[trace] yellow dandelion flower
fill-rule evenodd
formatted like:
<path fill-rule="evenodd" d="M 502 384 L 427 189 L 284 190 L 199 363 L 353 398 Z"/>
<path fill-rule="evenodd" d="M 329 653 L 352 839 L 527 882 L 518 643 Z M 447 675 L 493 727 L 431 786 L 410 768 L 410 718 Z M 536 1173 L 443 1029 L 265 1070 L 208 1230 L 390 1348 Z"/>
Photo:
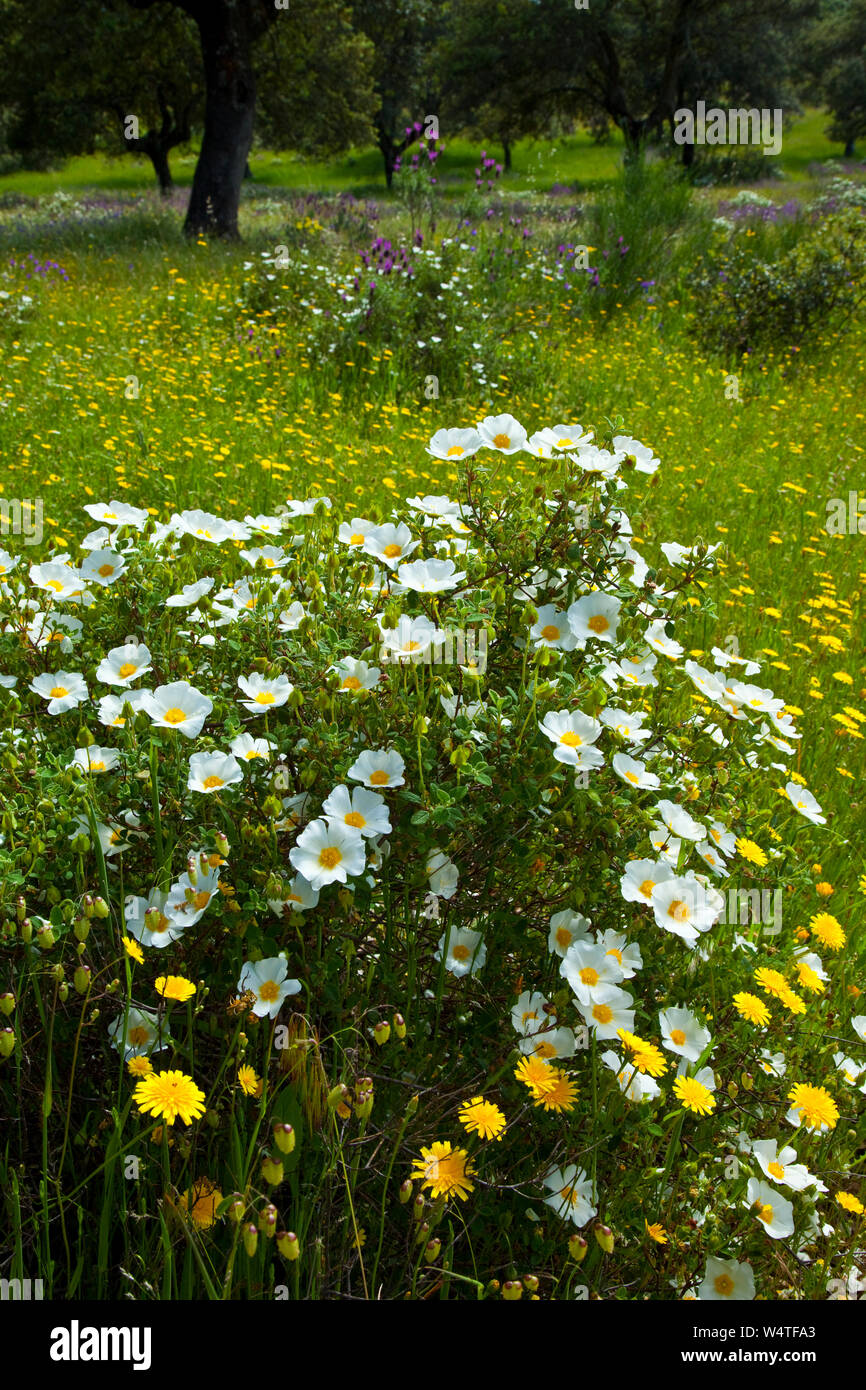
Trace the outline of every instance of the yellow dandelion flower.
<path fill-rule="evenodd" d="M 152 1072 L 137 1083 L 132 1097 L 141 1111 L 163 1119 L 171 1126 L 178 1117 L 187 1125 L 204 1114 L 205 1093 L 196 1085 L 192 1079 L 179 1070 L 170 1070 L 162 1073 Z"/>
<path fill-rule="evenodd" d="M 668 1243 L 668 1236 L 660 1223 L 648 1223 L 645 1219 L 645 1230 L 647 1235 L 657 1244 L 662 1245 Z"/>
<path fill-rule="evenodd" d="M 747 992 L 741 992 L 733 996 L 732 1001 L 739 1015 L 747 1021 L 761 1027 L 765 1026 L 770 1021 L 771 1015 L 765 1004 L 759 997 Z"/>
<path fill-rule="evenodd" d="M 150 1060 L 147 1056 L 139 1056 L 128 1059 L 127 1066 L 128 1073 L 132 1076 L 140 1078 L 150 1074 L 154 1069 Z"/>
<path fill-rule="evenodd" d="M 828 913 L 819 913 L 812 917 L 809 924 L 810 930 L 825 948 L 834 951 L 840 950 L 846 943 L 847 938 L 841 925 L 835 917 Z"/>
<path fill-rule="evenodd" d="M 835 1102 L 825 1088 L 803 1083 L 794 1086 L 788 1094 L 793 1109 L 800 1112 L 801 1122 L 811 1128 L 819 1128 L 824 1125 L 834 1129 L 839 1117 L 839 1112 Z"/>
<path fill-rule="evenodd" d="M 838 1204 L 847 1211 L 860 1215 L 864 1214 L 864 1205 L 856 1196 L 844 1191 L 840 1191 L 835 1194 L 835 1198 Z"/>
<path fill-rule="evenodd" d="M 515 1077 L 529 1088 L 535 1099 L 546 1093 L 556 1085 L 557 1077 L 556 1070 L 545 1060 L 536 1056 L 528 1056 L 522 1058 L 514 1072 Z"/>
<path fill-rule="evenodd" d="M 825 983 L 812 968 L 804 961 L 798 961 L 796 964 L 799 986 L 813 993 L 819 993 L 824 992 L 826 988 Z"/>
<path fill-rule="evenodd" d="M 453 1195 L 464 1201 L 474 1187 L 470 1179 L 475 1173 L 465 1150 L 453 1148 L 449 1141 L 435 1141 L 431 1147 L 421 1149 L 421 1158 L 413 1161 L 412 1179 L 421 1179 L 422 1189 L 429 1188 L 434 1199 L 440 1196 L 449 1197 Z"/>
<path fill-rule="evenodd" d="M 768 857 L 760 846 L 751 840 L 742 837 L 735 840 L 735 846 L 741 857 L 758 867 L 764 867 L 768 862 Z"/>
<path fill-rule="evenodd" d="M 206 1177 L 197 1180 L 178 1200 L 178 1209 L 188 1213 L 196 1227 L 205 1230 L 214 1224 L 217 1210 L 224 1197 L 216 1184 Z"/>
<path fill-rule="evenodd" d="M 794 1015 L 803 1015 L 806 1011 L 806 1003 L 793 989 L 789 988 L 779 995 L 780 1002 Z"/>
<path fill-rule="evenodd" d="M 140 964 L 144 964 L 144 954 L 141 945 L 137 940 L 124 936 L 122 942 L 127 956 L 134 960 Z"/>
<path fill-rule="evenodd" d="M 754 978 L 759 987 L 777 998 L 781 998 L 790 988 L 784 976 L 778 971 L 765 967 L 759 967 L 754 972 Z"/>
<path fill-rule="evenodd" d="M 506 1125 L 506 1117 L 496 1104 L 484 1100 L 483 1096 L 477 1096 L 462 1105 L 458 1113 L 461 1124 L 467 1131 L 477 1133 L 478 1138 L 500 1140 Z"/>
<path fill-rule="evenodd" d="M 153 984 L 157 992 L 165 998 L 181 1002 L 185 1002 L 196 993 L 196 986 L 187 979 L 177 976 L 159 976 Z"/>
<path fill-rule="evenodd" d="M 262 1081 L 257 1075 L 255 1070 L 252 1066 L 245 1064 L 238 1068 L 237 1078 L 241 1089 L 247 1096 L 260 1097 L 262 1090 Z"/>
<path fill-rule="evenodd" d="M 823 898 L 828 898 L 833 895 L 834 891 L 833 885 L 826 881 L 821 881 L 815 885 L 816 891 L 819 896 Z"/>
<path fill-rule="evenodd" d="M 683 1108 L 699 1115 L 709 1114 L 715 1108 L 716 1102 L 712 1092 L 702 1083 L 693 1078 L 683 1076 L 676 1079 L 673 1085 L 673 1092 L 680 1101 Z"/>
<path fill-rule="evenodd" d="M 618 1034 L 625 1046 L 632 1054 L 633 1063 L 639 1072 L 648 1074 L 653 1077 L 662 1076 L 667 1069 L 668 1063 L 658 1047 L 623 1029 L 619 1029 Z"/>
<path fill-rule="evenodd" d="M 567 1112 L 573 1109 L 576 1102 L 578 1090 L 576 1082 L 561 1072 L 557 1071 L 557 1079 L 551 1089 L 540 1095 L 535 1096 L 534 1104 L 546 1111 Z"/>

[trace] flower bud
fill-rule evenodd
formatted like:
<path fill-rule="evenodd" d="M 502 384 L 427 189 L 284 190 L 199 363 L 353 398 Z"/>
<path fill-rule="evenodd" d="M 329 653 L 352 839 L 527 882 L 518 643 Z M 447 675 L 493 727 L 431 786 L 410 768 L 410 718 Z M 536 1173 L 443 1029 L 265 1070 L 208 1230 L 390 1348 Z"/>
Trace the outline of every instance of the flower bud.
<path fill-rule="evenodd" d="M 572 1259 L 578 1263 L 582 1263 L 585 1258 L 588 1251 L 588 1243 L 583 1237 L 575 1233 L 570 1238 L 568 1244 L 569 1254 Z"/>
<path fill-rule="evenodd" d="M 230 845 L 229 841 L 225 833 L 221 830 L 214 833 L 214 842 L 219 853 L 224 857 L 228 856 Z"/>
<path fill-rule="evenodd" d="M 594 1234 L 599 1245 L 604 1252 L 608 1254 L 612 1253 L 614 1246 L 614 1235 L 612 1231 L 609 1227 L 602 1225 L 596 1225 L 594 1228 Z"/>
<path fill-rule="evenodd" d="M 426 1203 L 423 1194 L 419 1193 L 415 1198 L 413 1204 L 413 1217 L 416 1221 L 420 1221 L 424 1212 Z"/>
<path fill-rule="evenodd" d="M 342 1102 L 348 1094 L 348 1089 L 344 1084 L 340 1083 L 329 1092 L 327 1099 L 328 1108 L 334 1110 Z"/>
<path fill-rule="evenodd" d="M 523 1294 L 523 1286 L 519 1280 L 507 1280 L 502 1286 L 502 1297 L 507 1301 L 517 1301 L 521 1299 Z"/>
<path fill-rule="evenodd" d="M 25 917 L 23 920 L 20 920 L 20 932 L 22 941 L 26 943 L 30 943 L 33 935 L 33 929 L 31 920 Z"/>
<path fill-rule="evenodd" d="M 227 1210 L 227 1213 L 231 1221 L 236 1224 L 240 1223 L 245 1213 L 245 1204 L 240 1193 L 236 1193 L 233 1200 Z"/>
<path fill-rule="evenodd" d="M 286 1259 L 291 1261 L 298 1260 L 300 1253 L 300 1249 L 297 1235 L 293 1232 L 282 1231 L 277 1234 L 276 1239 L 277 1247 L 281 1255 Z"/>
<path fill-rule="evenodd" d="M 267 1155 L 262 1158 L 261 1168 L 263 1180 L 270 1186 L 277 1186 L 283 1181 L 284 1175 L 284 1170 L 283 1163 L 279 1160 L 269 1155 Z"/>
<path fill-rule="evenodd" d="M 8 1017 L 12 1014 L 16 1006 L 16 1000 L 14 994 L 9 992 L 0 995 L 0 1013 Z"/>
<path fill-rule="evenodd" d="M 107 919 L 110 914 L 110 910 L 109 906 L 101 896 L 97 896 L 93 901 L 93 915 L 98 919 Z"/>
<path fill-rule="evenodd" d="M 16 1043 L 16 1036 L 14 1032 L 11 1028 L 7 1027 L 0 1031 L 0 1058 L 8 1058 L 14 1050 Z"/>
<path fill-rule="evenodd" d="M 391 1026 L 386 1020 L 380 1020 L 375 1026 L 373 1031 L 374 1041 L 380 1046 L 386 1044 L 390 1038 Z"/>
<path fill-rule="evenodd" d="M 427 1263 L 431 1264 L 437 1260 L 441 1252 L 442 1242 L 439 1237 L 435 1237 L 428 1241 L 424 1251 L 424 1258 Z"/>
<path fill-rule="evenodd" d="M 22 923 L 27 916 L 26 901 L 24 897 L 20 895 L 16 899 L 16 917 L 18 922 Z"/>
<path fill-rule="evenodd" d="M 278 1217 L 278 1212 L 276 1207 L 272 1204 L 268 1204 L 260 1211 L 259 1216 L 260 1228 L 263 1235 L 269 1239 L 275 1236 Z"/>
<path fill-rule="evenodd" d="M 89 919 L 93 917 L 94 913 L 94 903 L 92 897 L 89 895 L 85 895 L 83 899 L 82 908 L 85 916 Z"/>
<path fill-rule="evenodd" d="M 398 1013 L 394 1015 L 393 1021 L 393 1025 L 396 1037 L 400 1040 L 405 1039 L 407 1032 L 406 1024 L 402 1015 Z"/>
<path fill-rule="evenodd" d="M 251 1258 L 255 1255 L 258 1243 L 258 1232 L 257 1227 L 251 1223 L 245 1226 L 243 1232 L 243 1239 L 244 1245 L 247 1255 Z"/>
<path fill-rule="evenodd" d="M 86 994 L 90 988 L 91 976 L 91 970 L 89 966 L 79 963 L 74 972 L 73 979 L 73 983 L 76 990 L 79 994 Z"/>
<path fill-rule="evenodd" d="M 410 1179 L 407 1178 L 400 1186 L 398 1193 L 400 1203 L 404 1204 L 412 1198 L 413 1190 L 413 1185 Z"/>
<path fill-rule="evenodd" d="M 536 1293 L 539 1286 L 539 1281 L 536 1275 L 528 1275 L 524 1277 L 523 1282 L 525 1289 L 531 1293 Z"/>
<path fill-rule="evenodd" d="M 273 1127 L 273 1133 L 275 1142 L 282 1153 L 291 1154 L 295 1148 L 296 1140 L 295 1132 L 292 1126 L 286 1123 L 276 1123 Z"/>
<path fill-rule="evenodd" d="M 50 925 L 47 924 L 36 929 L 36 943 L 39 948 L 43 950 L 51 949 L 55 945 L 56 941 L 53 930 Z"/>
<path fill-rule="evenodd" d="M 82 943 L 86 941 L 90 933 L 91 928 L 90 923 L 85 915 L 82 913 L 75 917 L 73 925 L 73 931 L 77 940 Z"/>
<path fill-rule="evenodd" d="M 407 1103 L 405 1111 L 406 1118 L 411 1118 L 417 1111 L 420 1097 L 416 1094 L 411 1097 Z"/>
<path fill-rule="evenodd" d="M 754 1079 L 751 1073 L 747 1072 L 743 1072 L 741 1076 L 741 1084 L 746 1091 L 751 1091 L 754 1084 Z"/>

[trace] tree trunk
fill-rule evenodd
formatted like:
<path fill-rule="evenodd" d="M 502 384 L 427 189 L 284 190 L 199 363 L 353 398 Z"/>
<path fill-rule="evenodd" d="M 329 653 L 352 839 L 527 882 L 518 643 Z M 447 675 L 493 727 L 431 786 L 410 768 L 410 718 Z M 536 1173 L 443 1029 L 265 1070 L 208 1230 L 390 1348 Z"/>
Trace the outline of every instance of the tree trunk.
<path fill-rule="evenodd" d="M 169 196 L 173 188 L 173 182 L 168 159 L 169 149 L 157 141 L 151 144 L 147 152 L 151 160 L 161 193 L 165 197 Z"/>
<path fill-rule="evenodd" d="M 504 172 L 510 172 L 512 167 L 512 151 L 511 142 L 507 139 L 503 141 L 504 159 Z"/>
<path fill-rule="evenodd" d="M 195 172 L 184 229 L 188 236 L 204 233 L 238 240 L 238 212 L 242 180 L 252 142 L 255 107 L 255 81 L 251 50 L 252 44 L 245 7 L 214 0 L 212 4 L 196 15 L 201 41 L 206 87 L 204 134 Z"/>
<path fill-rule="evenodd" d="M 849 158 L 855 155 L 855 137 L 849 137 L 846 142 L 844 152 L 844 156 Z"/>

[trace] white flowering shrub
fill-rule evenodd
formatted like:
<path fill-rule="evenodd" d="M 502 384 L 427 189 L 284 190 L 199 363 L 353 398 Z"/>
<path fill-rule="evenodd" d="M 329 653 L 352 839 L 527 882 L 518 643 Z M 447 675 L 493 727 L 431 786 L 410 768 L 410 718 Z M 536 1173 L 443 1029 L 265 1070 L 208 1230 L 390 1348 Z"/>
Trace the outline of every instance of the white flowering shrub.
<path fill-rule="evenodd" d="M 21 1204 L 16 1241 L 49 1240 L 56 1297 L 70 1287 L 58 1220 L 85 1214 L 80 1240 L 94 1255 L 91 1293 L 104 1297 L 131 1280 L 142 1296 L 420 1296 L 444 1285 L 448 1296 L 823 1298 L 852 1277 L 859 1200 L 850 1189 L 864 1092 L 863 1021 L 848 994 L 846 924 L 804 907 L 813 845 L 834 831 L 796 770 L 800 733 L 757 661 L 714 645 L 706 585 L 715 549 L 682 537 L 648 553 L 627 512 L 628 482 L 660 462 L 635 439 L 564 424 L 532 434 L 507 414 L 434 434 L 429 452 L 460 462 L 458 496 L 412 497 L 380 516 L 339 515 L 325 496 L 290 502 L 276 514 L 232 519 L 189 509 L 162 523 L 142 505 L 95 503 L 79 551 L 32 565 L 24 549 L 0 551 L 4 608 L 0 646 L 3 1021 L 0 1089 L 5 1113 L 45 1113 L 11 1134 L 3 1164 L 37 1172 L 43 1143 L 49 1169 L 43 1199 Z M 537 458 L 536 486 L 503 494 L 496 481 L 504 459 L 521 449 Z"/>

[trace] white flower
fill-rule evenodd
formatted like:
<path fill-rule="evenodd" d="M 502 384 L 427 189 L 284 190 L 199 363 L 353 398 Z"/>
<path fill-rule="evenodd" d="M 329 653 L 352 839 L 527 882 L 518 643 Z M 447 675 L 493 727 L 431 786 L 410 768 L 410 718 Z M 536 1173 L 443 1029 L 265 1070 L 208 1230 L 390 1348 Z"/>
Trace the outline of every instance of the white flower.
<path fill-rule="evenodd" d="M 650 732 L 642 723 L 644 716 L 643 712 L 630 712 L 618 707 L 608 706 L 601 710 L 599 718 L 602 724 L 625 739 L 632 743 L 641 742 L 649 737 Z"/>
<path fill-rule="evenodd" d="M 721 700 L 724 695 L 724 685 L 718 676 L 702 667 L 692 660 L 686 660 L 683 668 L 697 689 L 708 698 L 715 701 Z"/>
<path fill-rule="evenodd" d="M 297 630 L 306 615 L 302 604 L 298 601 L 293 601 L 288 608 L 279 614 L 278 629 L 283 633 Z"/>
<path fill-rule="evenodd" d="M 152 695 L 152 691 L 144 689 L 135 690 L 126 688 L 120 696 L 110 694 L 101 698 L 99 702 L 98 711 L 100 723 L 107 727 L 124 727 L 126 721 L 123 715 L 123 707 L 128 704 L 135 713 L 144 708 L 144 696 Z"/>
<path fill-rule="evenodd" d="M 146 645 L 130 642 L 111 650 L 97 668 L 96 676 L 102 683 L 126 688 L 152 668 L 151 654 Z"/>
<path fill-rule="evenodd" d="M 777 1190 L 754 1178 L 750 1178 L 748 1183 L 746 1207 L 751 1210 L 763 1227 L 767 1235 L 773 1239 L 786 1238 L 794 1233 L 793 1209 L 792 1204 L 780 1195 Z"/>
<path fill-rule="evenodd" d="M 426 450 L 431 456 L 441 459 L 461 458 L 474 454 L 482 445 L 483 441 L 479 432 L 474 429 L 440 429 L 431 438 Z"/>
<path fill-rule="evenodd" d="M 94 583 L 102 587 L 110 586 L 122 576 L 125 570 L 125 560 L 122 556 L 111 550 L 97 550 L 91 552 L 85 559 L 80 568 L 80 573 L 83 580 Z"/>
<path fill-rule="evenodd" d="M 576 1165 L 570 1165 L 563 1169 L 554 1168 L 549 1171 L 544 1179 L 544 1185 L 552 1194 L 543 1200 L 563 1219 L 569 1219 L 579 1228 L 587 1224 L 597 1213 L 597 1207 L 593 1202 L 594 1194 L 591 1180 L 584 1169 L 578 1169 Z"/>
<path fill-rule="evenodd" d="M 157 688 L 143 700 L 143 706 L 156 727 L 172 729 L 191 739 L 197 737 L 213 707 L 211 700 L 186 681 L 178 681 Z"/>
<path fill-rule="evenodd" d="M 205 863 L 193 864 L 193 872 L 185 872 L 176 883 L 172 884 L 164 908 L 165 915 L 183 927 L 194 925 L 200 920 L 213 898 L 217 894 L 220 874 L 219 866 L 210 866 Z"/>
<path fill-rule="evenodd" d="M 826 817 L 823 816 L 821 808 L 814 796 L 805 788 L 790 780 L 785 787 L 785 791 L 793 806 L 807 819 L 813 823 L 821 825 L 826 824 Z"/>
<path fill-rule="evenodd" d="M 108 1027 L 107 1031 L 115 1050 L 119 1051 L 122 1045 L 125 1060 L 163 1050 L 169 1046 L 170 1036 L 167 1020 L 158 1018 L 155 1012 L 134 1007 L 130 1007 L 125 1015 L 121 1013 Z"/>
<path fill-rule="evenodd" d="M 611 955 L 617 963 L 622 973 L 622 978 L 628 979 L 633 977 L 637 971 L 643 967 L 643 961 L 639 945 L 635 942 L 629 943 L 625 933 L 609 928 L 597 937 L 597 944 L 607 955 Z"/>
<path fill-rule="evenodd" d="M 488 416 L 477 425 L 478 433 L 484 446 L 508 455 L 518 452 L 525 448 L 527 443 L 527 432 L 510 414 L 503 414 L 496 416 Z"/>
<path fill-rule="evenodd" d="M 59 671 L 53 674 L 47 673 L 33 679 L 30 683 L 28 689 L 48 701 L 47 712 L 51 715 L 56 715 L 75 708 L 88 698 L 88 688 L 81 673 L 72 673 L 64 671 Z"/>
<path fill-rule="evenodd" d="M 418 661 L 422 659 L 429 660 L 428 653 L 432 645 L 444 642 L 446 633 L 438 628 L 425 615 L 414 619 L 402 614 L 395 628 L 384 628 L 379 618 L 379 624 L 381 636 L 380 660 L 387 663 L 389 659 Z"/>
<path fill-rule="evenodd" d="M 185 585 L 180 593 L 169 596 L 165 601 L 166 607 L 185 607 L 194 605 L 213 588 L 215 582 L 214 578 L 205 578 L 194 583 Z"/>
<path fill-rule="evenodd" d="M 611 644 L 615 641 L 621 605 L 620 600 L 599 590 L 585 595 L 570 605 L 567 614 L 572 631 L 577 638 L 585 641 L 591 638 Z"/>
<path fill-rule="evenodd" d="M 524 991 L 518 998 L 511 1011 L 511 1023 L 522 1038 L 526 1038 L 548 1026 L 551 1021 L 555 1022 L 555 1015 L 545 1011 L 546 997 L 538 991 Z"/>
<path fill-rule="evenodd" d="M 299 980 L 287 978 L 288 971 L 286 960 L 282 955 L 253 962 L 246 962 L 243 966 L 237 988 L 242 993 L 250 990 L 257 997 L 251 1011 L 258 1017 L 276 1018 L 285 998 L 299 992 L 302 987 Z"/>
<path fill-rule="evenodd" d="M 866 1015 L 859 1015 L 853 1017 L 851 1021 L 852 1028 L 857 1035 L 866 1043 Z"/>
<path fill-rule="evenodd" d="M 655 651 L 673 660 L 683 655 L 685 649 L 665 633 L 665 619 L 658 619 L 651 623 L 645 634 L 645 640 Z"/>
<path fill-rule="evenodd" d="M 143 528 L 148 519 L 148 511 L 112 499 L 109 503 L 92 503 L 83 505 L 83 510 L 93 519 L 103 524 L 109 524 L 115 528 L 126 526 L 132 526 L 139 530 Z"/>
<path fill-rule="evenodd" d="M 399 566 L 397 577 L 400 585 L 417 592 L 430 593 L 445 591 L 455 588 L 466 576 L 466 571 L 457 572 L 453 560 L 449 559 L 416 560 Z"/>
<path fill-rule="evenodd" d="M 401 755 L 394 750 L 384 749 L 363 751 L 348 770 L 348 777 L 361 782 L 366 786 L 372 788 L 396 787 L 404 785 L 405 780 L 403 774 L 405 764 Z"/>
<path fill-rule="evenodd" d="M 566 613 L 559 610 L 552 604 L 546 604 L 537 608 L 537 618 L 530 631 L 530 637 L 537 648 L 545 647 L 568 651 L 573 651 L 577 644 L 577 639 L 571 630 Z"/>
<path fill-rule="evenodd" d="M 636 471 L 645 474 L 653 474 L 660 465 L 660 460 L 654 456 L 653 451 L 632 437 L 623 435 L 615 435 L 612 441 L 614 448 L 617 452 L 626 455 L 626 460 L 633 459 Z"/>
<path fill-rule="evenodd" d="M 576 1048 L 576 1040 L 572 1028 L 563 1026 L 558 1028 L 549 1027 L 545 1030 L 534 1033 L 522 1039 L 518 1045 L 521 1054 L 537 1056 L 547 1061 L 556 1058 L 570 1058 L 574 1056 Z"/>
<path fill-rule="evenodd" d="M 711 1034 L 689 1010 L 678 1007 L 660 1011 L 659 1016 L 662 1046 L 691 1062 L 696 1062 L 705 1050 L 710 1041 Z"/>
<path fill-rule="evenodd" d="M 349 522 L 341 523 L 338 533 L 338 542 L 352 547 L 363 547 L 368 535 L 375 530 L 375 523 L 363 518 L 356 517 Z"/>
<path fill-rule="evenodd" d="M 282 674 L 273 679 L 267 679 L 254 671 L 249 677 L 239 677 L 237 685 L 248 698 L 239 702 L 251 713 L 260 714 L 270 708 L 276 708 L 285 704 L 294 688 L 288 677 Z"/>
<path fill-rule="evenodd" d="M 214 753 L 194 753 L 190 759 L 187 785 L 189 790 L 204 793 L 212 793 L 219 792 L 228 786 L 242 782 L 243 776 L 241 766 L 232 754 Z"/>
<path fill-rule="evenodd" d="M 127 932 L 145 947 L 162 948 L 179 939 L 185 929 L 184 925 L 168 918 L 164 911 L 168 897 L 167 893 L 156 890 L 152 890 L 146 899 L 132 895 L 125 900 L 124 914 Z"/>
<path fill-rule="evenodd" d="M 288 891 L 279 899 L 268 899 L 269 906 L 276 915 L 281 917 L 285 906 L 295 912 L 308 911 L 313 909 L 318 905 L 320 894 L 301 873 L 296 873 L 288 886 Z"/>
<path fill-rule="evenodd" d="M 120 759 L 120 753 L 114 748 L 92 745 L 88 747 L 76 749 L 73 758 L 65 765 L 69 768 L 78 767 L 90 774 L 110 771 L 116 767 Z"/>
<path fill-rule="evenodd" d="M 323 804 L 323 815 L 329 823 L 346 825 L 366 838 L 391 833 L 392 829 L 387 805 L 383 797 L 361 787 L 350 789 L 344 785 L 339 785 L 329 795 Z"/>
<path fill-rule="evenodd" d="M 549 712 L 539 724 L 539 728 L 555 745 L 553 752 L 556 760 L 567 764 L 578 765 L 579 761 L 578 752 L 594 744 L 601 732 L 601 724 L 597 720 L 578 711 L 561 710 L 554 712 Z M 603 763 L 603 757 L 598 753 L 598 761 Z"/>
<path fill-rule="evenodd" d="M 617 1039 L 619 1028 L 630 1032 L 634 1030 L 635 1013 L 633 1007 L 634 1000 L 627 992 L 612 984 L 599 985 L 593 992 L 594 998 L 591 1003 L 584 1004 L 578 1003 L 578 1007 L 588 1027 L 593 1028 L 600 1040 Z"/>
<path fill-rule="evenodd" d="M 248 732 L 235 736 L 230 745 L 230 751 L 237 758 L 248 762 L 260 758 L 267 762 L 270 758 L 271 752 L 276 748 L 276 744 L 271 740 L 264 738 L 254 739 Z"/>
<path fill-rule="evenodd" d="M 397 525 L 387 523 L 376 527 L 368 533 L 362 548 L 365 553 L 373 556 L 385 563 L 393 571 L 397 566 L 416 550 L 421 541 L 412 539 L 411 533 L 404 522 Z"/>
<path fill-rule="evenodd" d="M 242 549 L 239 554 L 254 568 L 260 559 L 265 569 L 276 570 L 286 567 L 290 561 L 291 557 L 282 547 L 269 546 L 248 549 Z"/>
<path fill-rule="evenodd" d="M 752 1151 L 757 1159 L 765 1176 L 775 1183 L 781 1183 L 796 1191 L 802 1191 L 815 1183 L 816 1179 L 803 1164 L 798 1164 L 796 1151 L 791 1147 L 778 1148 L 776 1140 L 760 1140 L 752 1142 Z"/>
<path fill-rule="evenodd" d="M 747 1262 L 739 1262 L 733 1259 L 727 1260 L 714 1256 L 708 1256 L 704 1278 L 697 1290 L 697 1298 L 701 1301 L 749 1301 L 755 1298 L 755 1283 L 752 1268 Z"/>
<path fill-rule="evenodd" d="M 303 500 L 287 499 L 286 506 L 289 517 L 313 515 L 316 507 L 320 503 L 324 505 L 326 509 L 330 510 L 332 506 L 331 499 L 326 496 L 316 496 Z"/>
<path fill-rule="evenodd" d="M 348 877 L 363 874 L 366 858 L 363 838 L 359 830 L 344 823 L 315 819 L 302 831 L 289 855 L 292 866 L 305 877 L 315 890 L 334 882 L 346 883 Z"/>
<path fill-rule="evenodd" d="M 669 880 L 674 877 L 672 867 L 663 860 L 639 859 L 628 862 L 620 881 L 620 887 L 623 898 L 627 901 L 637 902 L 651 907 L 653 889 L 659 884 Z"/>
<path fill-rule="evenodd" d="M 347 657 L 340 660 L 327 669 L 338 674 L 340 678 L 339 692 L 350 692 L 361 689 L 375 689 L 381 675 L 381 670 L 377 667 L 371 667 L 367 662 Z"/>
<path fill-rule="evenodd" d="M 563 958 L 573 943 L 590 940 L 589 928 L 591 921 L 579 913 L 566 909 L 551 916 L 548 943 L 549 951 Z"/>
<path fill-rule="evenodd" d="M 606 952 L 602 946 L 590 941 L 576 941 L 569 948 L 561 962 L 560 975 L 567 980 L 580 1005 L 590 1005 L 599 999 L 608 985 L 617 985 L 624 977 L 623 971 L 615 956 Z"/>
<path fill-rule="evenodd" d="M 426 866 L 428 875 L 430 892 L 434 894 L 439 898 L 451 899 L 454 895 L 458 886 L 459 874 L 457 868 L 451 859 L 442 852 L 434 852 L 429 858 Z"/>
<path fill-rule="evenodd" d="M 614 770 L 621 779 L 637 789 L 658 789 L 660 782 L 658 776 L 648 771 L 645 764 L 619 752 L 613 757 L 612 764 Z"/>
<path fill-rule="evenodd" d="M 469 974 L 474 974 L 483 967 L 486 961 L 487 951 L 481 933 L 467 928 L 451 927 L 440 939 L 433 959 L 440 961 L 448 938 L 447 952 L 445 958 L 445 969 L 459 978 Z"/>
<path fill-rule="evenodd" d="M 708 930 L 718 918 L 720 911 L 719 906 L 696 879 L 673 877 L 669 880 L 657 883 L 652 892 L 652 904 L 655 920 L 659 927 L 681 937 L 690 945 L 694 945 L 700 932 Z"/>
<path fill-rule="evenodd" d="M 654 809 L 660 814 L 663 821 L 675 836 L 697 842 L 703 841 L 706 837 L 705 827 L 693 819 L 682 805 L 668 800 L 661 800 Z"/>

